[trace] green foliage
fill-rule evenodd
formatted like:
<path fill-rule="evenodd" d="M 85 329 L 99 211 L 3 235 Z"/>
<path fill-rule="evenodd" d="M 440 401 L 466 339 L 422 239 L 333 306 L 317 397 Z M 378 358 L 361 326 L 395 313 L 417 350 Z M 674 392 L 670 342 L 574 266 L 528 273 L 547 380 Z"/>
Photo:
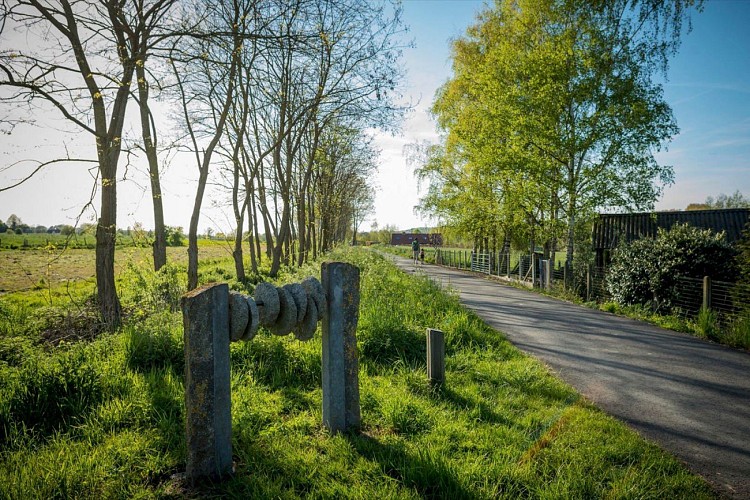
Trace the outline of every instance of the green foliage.
<path fill-rule="evenodd" d="M 185 246 L 185 235 L 183 232 L 183 228 L 181 227 L 165 226 L 167 246 L 180 247 Z"/>
<path fill-rule="evenodd" d="M 743 208 L 750 208 L 750 200 L 746 197 L 738 190 L 730 196 L 723 193 L 719 194 L 716 198 L 710 197 L 712 196 L 707 197 L 704 204 L 707 209 L 720 209 Z"/>
<path fill-rule="evenodd" d="M 405 275 L 376 254 L 360 250 L 343 250 L 326 258 L 349 261 L 361 268 L 360 349 L 371 343 L 361 355 L 360 386 L 363 429 L 359 434 L 331 435 L 321 428 L 321 352 L 320 333 L 309 343 L 261 332 L 252 342 L 231 345 L 232 429 L 236 474 L 225 482 L 188 488 L 171 478 L 185 467 L 181 325 L 180 313 L 147 311 L 118 332 L 71 348 L 39 349 L 29 342 L 25 362 L 0 365 L 0 463 L 0 498 L 149 498 L 154 497 L 335 498 L 589 498 L 608 497 L 669 498 L 711 498 L 711 492 L 701 478 L 689 474 L 679 462 L 585 402 L 541 364 L 524 355 L 474 315 L 462 309 L 455 294 L 446 293 L 423 277 Z M 425 380 L 423 356 L 424 330 L 428 325 L 446 332 L 448 385 L 435 389 Z M 16 335 L 23 335 L 30 317 L 19 311 Z M 374 338 L 391 336 L 390 327 L 400 332 L 395 342 Z M 124 287 L 137 286 L 136 278 L 122 281 Z M 318 270 L 307 266 L 299 272 L 308 276 Z M 418 355 L 406 339 L 420 345 Z M 299 279 L 289 271 L 282 280 Z"/>
<path fill-rule="evenodd" d="M 710 340 L 719 340 L 720 336 L 720 327 L 717 314 L 712 310 L 701 307 L 696 318 L 696 323 L 697 331 L 699 335 Z"/>
<path fill-rule="evenodd" d="M 133 308 L 136 313 L 144 314 L 156 312 L 164 309 L 172 311 L 176 311 L 179 307 L 179 299 L 187 290 L 185 273 L 184 268 L 173 263 L 169 262 L 158 271 L 138 265 L 129 260 L 121 277 L 123 283 L 121 297 L 123 303 Z"/>
<path fill-rule="evenodd" d="M 746 309 L 731 318 L 727 323 L 721 333 L 720 341 L 725 344 L 733 347 L 737 347 L 745 349 L 750 349 L 750 311 Z"/>
<path fill-rule="evenodd" d="M 718 234 L 686 225 L 677 224 L 668 231 L 660 229 L 655 239 L 645 238 L 623 245 L 614 252 L 611 266 L 608 268 L 606 277 L 607 287 L 613 299 L 623 305 L 648 304 L 656 310 L 668 312 L 680 299 L 689 300 L 680 296 L 681 290 L 678 284 L 679 277 L 700 278 L 707 276 L 720 281 L 734 281 L 738 271 L 735 265 L 735 251 L 725 240 L 723 233 Z M 695 304 L 696 312 L 700 304 Z"/>
<path fill-rule="evenodd" d="M 679 44 L 682 24 L 694 3 L 690 0 L 667 2 L 598 2 L 594 9 L 588 1 L 546 2 L 523 0 L 516 2 L 497 2 L 485 9 L 464 36 L 453 42 L 453 76 L 437 93 L 432 110 L 446 136 L 440 145 L 418 145 L 417 174 L 430 185 L 421 203 L 425 210 L 475 238 L 523 237 L 526 242 L 544 242 L 553 247 L 560 241 L 567 238 L 567 261 L 571 263 L 580 221 L 601 207 L 650 208 L 666 184 L 673 182 L 673 168 L 658 164 L 655 154 L 678 130 L 662 89 L 653 79 Z"/>
<path fill-rule="evenodd" d="M 125 342 L 125 357 L 127 366 L 132 370 L 141 372 L 172 367 L 178 371 L 182 371 L 184 365 L 183 340 L 179 314 L 155 311 L 144 320 L 127 324 L 123 331 Z"/>
<path fill-rule="evenodd" d="M 736 259 L 738 268 L 740 271 L 740 282 L 750 286 L 750 222 L 748 222 L 740 240 L 736 245 L 738 251 Z"/>

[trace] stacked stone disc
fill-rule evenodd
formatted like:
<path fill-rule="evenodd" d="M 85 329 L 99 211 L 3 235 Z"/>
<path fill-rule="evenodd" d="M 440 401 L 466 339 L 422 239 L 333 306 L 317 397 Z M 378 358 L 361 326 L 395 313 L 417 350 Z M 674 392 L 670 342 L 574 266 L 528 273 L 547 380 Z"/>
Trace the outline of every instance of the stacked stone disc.
<path fill-rule="evenodd" d="M 326 299 L 322 285 L 316 278 L 308 277 L 300 283 L 289 284 L 279 287 L 263 282 L 257 285 L 252 297 L 235 292 L 230 293 L 229 307 L 230 319 L 230 341 L 249 341 L 256 335 L 259 326 L 265 327 L 275 335 L 283 336 L 293 332 L 297 339 L 303 341 L 310 340 L 314 335 L 318 322 L 325 316 L 327 308 Z"/>

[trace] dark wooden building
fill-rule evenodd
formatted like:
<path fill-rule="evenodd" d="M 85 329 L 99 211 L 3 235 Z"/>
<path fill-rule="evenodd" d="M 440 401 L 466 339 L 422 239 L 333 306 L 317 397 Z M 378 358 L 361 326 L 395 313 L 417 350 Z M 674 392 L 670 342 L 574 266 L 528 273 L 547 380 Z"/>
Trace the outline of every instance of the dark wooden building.
<path fill-rule="evenodd" d="M 443 242 L 441 233 L 410 233 L 404 232 L 402 233 L 392 233 L 390 245 L 410 245 L 415 238 L 419 241 L 420 245 L 438 246 L 442 246 Z"/>
<path fill-rule="evenodd" d="M 610 252 L 622 242 L 627 242 L 646 237 L 655 237 L 659 228 L 669 230 L 675 223 L 686 224 L 703 229 L 710 229 L 716 232 L 724 231 L 728 242 L 733 243 L 741 238 L 742 232 L 750 221 L 750 209 L 720 209 L 714 210 L 679 211 L 624 214 L 600 214 L 594 224 L 592 237 L 594 249 L 596 253 L 596 266 L 602 266 L 608 262 Z"/>

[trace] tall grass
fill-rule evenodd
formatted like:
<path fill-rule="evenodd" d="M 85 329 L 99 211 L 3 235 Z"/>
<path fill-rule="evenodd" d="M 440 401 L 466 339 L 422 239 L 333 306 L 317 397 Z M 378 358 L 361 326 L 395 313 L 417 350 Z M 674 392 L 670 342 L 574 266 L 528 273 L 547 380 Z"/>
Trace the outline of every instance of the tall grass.
<path fill-rule="evenodd" d="M 268 498 L 581 498 L 585 497 L 680 498 L 711 498 L 711 492 L 701 479 L 688 473 L 680 463 L 593 407 L 539 363 L 516 350 L 503 337 L 461 307 L 456 296 L 443 291 L 424 277 L 408 276 L 374 253 L 350 250 L 329 257 L 351 261 L 362 269 L 359 333 L 362 432 L 330 436 L 321 425 L 321 335 L 306 343 L 262 332 L 251 342 L 231 345 L 233 450 L 236 472 L 227 482 L 190 487 L 172 477 L 185 467 L 181 315 L 158 304 L 166 277 L 143 275 L 148 293 L 139 299 L 143 310 L 118 332 L 89 341 L 50 349 L 37 343 L 30 328 L 24 357 L 0 360 L 0 498 L 227 497 Z M 447 383 L 438 389 L 428 384 L 424 370 L 424 331 L 429 326 L 446 332 Z M 232 267 L 230 261 L 212 263 L 201 270 L 204 278 L 213 279 Z M 293 281 L 318 271 L 317 265 L 283 274 L 280 282 Z M 252 284 L 232 283 L 235 288 L 252 288 Z"/>

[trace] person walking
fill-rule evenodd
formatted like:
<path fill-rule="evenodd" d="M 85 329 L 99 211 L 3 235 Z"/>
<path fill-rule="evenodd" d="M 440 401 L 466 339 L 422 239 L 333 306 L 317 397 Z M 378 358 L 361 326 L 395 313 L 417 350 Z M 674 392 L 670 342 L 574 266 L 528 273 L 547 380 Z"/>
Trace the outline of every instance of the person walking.
<path fill-rule="evenodd" d="M 415 236 L 414 240 L 412 242 L 412 248 L 413 254 L 414 264 L 418 264 L 419 262 L 420 250 L 420 245 L 417 237 Z"/>

